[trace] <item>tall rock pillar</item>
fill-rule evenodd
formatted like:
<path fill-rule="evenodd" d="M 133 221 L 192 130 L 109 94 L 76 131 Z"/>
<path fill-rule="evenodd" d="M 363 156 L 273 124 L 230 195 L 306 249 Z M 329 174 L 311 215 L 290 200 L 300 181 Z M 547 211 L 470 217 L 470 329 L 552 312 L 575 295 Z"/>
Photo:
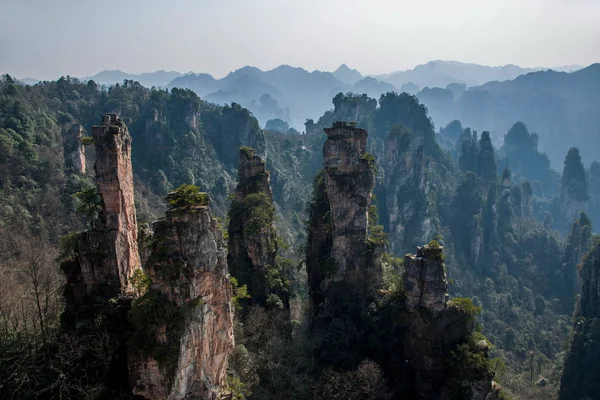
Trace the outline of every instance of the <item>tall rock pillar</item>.
<path fill-rule="evenodd" d="M 105 114 L 101 125 L 93 127 L 93 136 L 96 150 L 95 179 L 101 201 L 100 219 L 91 230 L 79 234 L 76 239 L 75 248 L 76 257 L 63 264 L 70 295 L 68 302 L 81 303 L 95 296 L 106 298 L 133 294 L 130 280 L 135 270 L 141 268 L 137 239 L 137 229 L 131 158 L 131 138 L 125 125 L 121 122 L 116 114 Z"/>
<path fill-rule="evenodd" d="M 278 248 L 276 231 L 274 223 L 274 207 L 269 175 L 263 159 L 254 153 L 253 149 L 242 146 L 239 157 L 239 180 L 231 206 L 228 233 L 228 260 L 231 274 L 236 277 L 241 285 L 247 285 L 250 296 L 249 303 L 267 306 L 267 299 L 271 303 L 281 303 L 285 308 L 289 308 L 289 295 L 287 291 L 287 285 L 283 285 L 279 275 L 281 271 L 277 270 L 276 259 Z"/>
<path fill-rule="evenodd" d="M 129 355 L 129 377 L 133 393 L 141 398 L 156 400 L 181 400 L 185 399 L 216 400 L 226 385 L 227 361 L 234 346 L 232 301 L 223 235 L 208 207 L 208 195 L 202 194 L 206 202 L 198 204 L 178 204 L 167 211 L 165 219 L 155 223 L 152 250 L 145 267 L 151 282 L 148 292 L 134 302 L 129 316 L 133 331 Z"/>
<path fill-rule="evenodd" d="M 375 173 L 372 165 L 374 161 L 367 158 L 366 153 L 366 145 L 368 133 L 364 130 L 342 122 L 337 122 L 330 128 L 324 129 L 328 137 L 324 147 L 325 183 L 330 206 L 332 235 L 333 239 L 331 258 L 335 266 L 335 273 L 330 277 L 334 281 L 349 280 L 357 283 L 364 284 L 363 280 L 365 253 L 367 249 L 368 229 L 368 213 L 375 181 Z"/>
<path fill-rule="evenodd" d="M 122 293 L 131 293 L 132 289 L 129 281 L 135 269 L 140 268 L 140 262 L 137 237 L 137 228 L 131 155 L 131 137 L 125 124 L 118 118 L 117 114 L 105 114 L 101 125 L 93 126 L 93 136 L 96 149 L 96 161 L 95 165 L 96 183 L 103 205 L 100 217 L 101 221 L 101 229 L 111 233 L 111 239 L 118 276 Z"/>
<path fill-rule="evenodd" d="M 373 299 L 381 285 L 382 271 L 375 245 L 369 242 L 368 215 L 375 180 L 374 159 L 366 151 L 367 132 L 352 125 L 337 121 L 332 128 L 324 130 L 328 137 L 324 147 L 324 169 L 315 180 L 313 200 L 309 213 L 310 224 L 307 251 L 307 268 L 311 305 L 311 328 L 316 340 L 315 347 L 316 355 L 322 364 L 332 364 L 336 367 L 347 368 L 357 365 L 365 342 L 365 332 L 363 324 L 364 306 Z M 346 339 L 342 342 L 333 343 L 331 339 L 343 335 Z"/>

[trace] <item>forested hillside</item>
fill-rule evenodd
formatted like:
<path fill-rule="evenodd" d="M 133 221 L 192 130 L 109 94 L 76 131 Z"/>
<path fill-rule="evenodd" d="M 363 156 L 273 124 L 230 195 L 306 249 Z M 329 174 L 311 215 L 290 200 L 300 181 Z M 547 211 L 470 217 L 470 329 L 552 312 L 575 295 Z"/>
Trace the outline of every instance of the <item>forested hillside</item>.
<path fill-rule="evenodd" d="M 0 263 L 0 397 L 15 398 L 130 398 L 134 392 L 153 399 L 189 386 L 187 342 L 205 350 L 219 348 L 218 362 L 201 362 L 202 397 L 220 391 L 234 399 L 317 398 L 323 399 L 376 398 L 478 398 L 553 399 L 558 395 L 565 358 L 570 355 L 563 383 L 577 384 L 583 333 L 598 341 L 593 322 L 576 328 L 569 352 L 573 310 L 579 319 L 594 318 L 593 282 L 597 256 L 583 257 L 591 249 L 600 195 L 597 162 L 586 171 L 578 148 L 561 148 L 564 169 L 556 172 L 543 152 L 544 140 L 516 118 L 502 133 L 504 146 L 495 149 L 489 131 L 479 133 L 456 120 L 437 133 L 425 107 L 412 95 L 388 92 L 376 100 L 366 95 L 337 94 L 332 108 L 316 121 L 306 120 L 305 136 L 263 131 L 252 113 L 238 104 L 214 105 L 183 89 L 148 89 L 131 80 L 107 89 L 69 77 L 25 87 L 6 75 L 0 83 L 0 252 L 4 261 Z M 113 276 L 128 296 L 113 297 L 85 272 L 105 249 L 92 247 L 114 229 L 111 215 L 130 215 L 132 211 L 111 211 L 105 186 L 116 156 L 119 174 L 130 158 L 131 186 L 118 177 L 119 190 L 134 196 L 135 239 L 140 261 Z M 116 380 L 111 366 L 128 364 L 129 379 Z M 118 132 L 117 151 L 108 149 L 106 132 Z M 106 347 L 85 348 L 88 338 L 106 338 Z M 219 327 L 224 333 L 211 341 L 210 327 Z M 581 149 L 586 163 L 593 161 L 588 150 Z M 152 349 L 139 347 L 140 340 L 153 344 Z M 187 268 L 200 265 L 198 275 Z"/>

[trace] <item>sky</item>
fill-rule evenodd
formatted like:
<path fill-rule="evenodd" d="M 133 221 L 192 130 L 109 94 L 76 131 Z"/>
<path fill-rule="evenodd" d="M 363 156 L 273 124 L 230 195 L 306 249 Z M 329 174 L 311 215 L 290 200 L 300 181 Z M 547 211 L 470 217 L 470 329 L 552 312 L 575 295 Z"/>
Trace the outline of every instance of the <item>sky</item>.
<path fill-rule="evenodd" d="M 600 62 L 600 0 L 231 0 L 0 0 L 0 73 L 8 73 L 19 78 L 55 79 L 63 75 L 85 77 L 107 69 L 118 69 L 131 73 L 165 70 L 208 72 L 217 78 L 248 64 L 267 70 L 283 64 L 333 72 L 342 62 L 366 74 L 379 74 L 408 69 L 431 60 L 452 60 L 490 65 L 515 64 L 526 67 L 547 67 Z"/>

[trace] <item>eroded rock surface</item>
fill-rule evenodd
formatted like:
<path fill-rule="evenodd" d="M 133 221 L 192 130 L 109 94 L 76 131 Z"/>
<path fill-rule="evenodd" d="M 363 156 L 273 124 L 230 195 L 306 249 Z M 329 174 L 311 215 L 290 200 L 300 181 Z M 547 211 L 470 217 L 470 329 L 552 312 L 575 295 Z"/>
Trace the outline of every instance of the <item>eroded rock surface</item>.
<path fill-rule="evenodd" d="M 421 308 L 429 310 L 437 313 L 446 308 L 447 292 L 448 285 L 445 271 L 442 260 L 443 250 L 441 246 L 438 247 L 426 245 L 428 246 L 418 247 L 416 255 L 411 254 L 405 255 L 405 261 L 404 286 L 406 293 L 406 306 L 409 312 L 416 312 Z"/>
<path fill-rule="evenodd" d="M 171 310 L 172 316 L 155 324 L 136 327 L 143 336 L 146 329 L 150 331 L 151 346 L 147 347 L 144 343 L 134 344 L 130 356 L 130 379 L 134 394 L 149 399 L 216 399 L 225 386 L 227 359 L 234 346 L 231 292 L 228 276 L 223 235 L 207 206 L 191 206 L 168 210 L 165 220 L 155 223 L 152 251 L 145 268 L 152 282 L 149 291 L 145 296 L 149 300 L 160 298 L 162 302 L 154 312 L 159 313 Z M 143 312 L 145 298 L 141 298 L 132 309 L 132 314 Z"/>
<path fill-rule="evenodd" d="M 67 274 L 67 284 L 70 285 L 74 302 L 79 303 L 93 296 L 99 296 L 105 298 L 132 294 L 131 278 L 135 270 L 141 267 L 138 249 L 136 213 L 134 201 L 132 168 L 131 161 L 131 138 L 125 125 L 121 122 L 116 114 L 105 114 L 101 125 L 93 127 L 93 134 L 96 151 L 96 183 L 101 200 L 101 208 L 99 220 L 91 230 L 79 234 L 76 239 L 76 246 L 77 259 L 72 261 L 66 270 Z"/>
<path fill-rule="evenodd" d="M 447 301 L 447 290 L 448 286 L 443 259 L 443 247 L 434 242 L 427 245 L 417 247 L 417 254 L 408 254 L 405 258 L 404 286 L 405 290 L 405 310 L 398 319 L 404 333 L 402 347 L 403 356 L 406 361 L 406 375 L 411 377 L 411 392 L 415 398 L 426 400 L 449 400 L 459 398 L 474 400 L 492 400 L 498 398 L 500 386 L 492 382 L 493 374 L 485 365 L 473 365 L 466 354 L 474 353 L 488 359 L 488 352 L 491 347 L 485 339 L 474 337 L 475 321 L 472 311 L 464 304 L 472 304 L 467 298 L 455 303 Z"/>
<path fill-rule="evenodd" d="M 269 295 L 277 295 L 285 307 L 289 307 L 289 296 L 282 287 L 274 287 L 273 281 L 278 277 L 271 276 L 276 270 L 276 259 L 278 248 L 276 232 L 274 222 L 274 206 L 269 174 L 266 170 L 265 161 L 250 148 L 244 147 L 240 150 L 239 161 L 239 178 L 231 208 L 228 232 L 228 261 L 232 275 L 236 277 L 241 285 L 247 285 L 250 296 L 249 303 L 265 306 Z"/>
<path fill-rule="evenodd" d="M 368 133 L 364 130 L 345 123 L 337 123 L 331 128 L 325 129 L 328 139 L 324 146 L 325 184 L 330 207 L 331 219 L 331 228 L 333 240 L 331 256 L 335 271 L 330 278 L 334 281 L 352 281 L 360 285 L 364 285 L 365 259 L 365 253 L 367 249 L 368 229 L 368 213 L 375 181 L 375 173 L 373 167 L 374 160 L 369 160 L 366 151 L 366 145 Z"/>

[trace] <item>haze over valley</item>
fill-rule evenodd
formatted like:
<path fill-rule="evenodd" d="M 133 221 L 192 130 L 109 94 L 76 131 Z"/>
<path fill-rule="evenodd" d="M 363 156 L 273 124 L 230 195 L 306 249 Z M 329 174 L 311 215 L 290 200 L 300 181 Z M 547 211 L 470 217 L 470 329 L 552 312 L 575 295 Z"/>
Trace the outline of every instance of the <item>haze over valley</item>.
<path fill-rule="evenodd" d="M 0 354 L 0 399 L 177 400 L 600 400 L 600 24 L 600 2 L 589 0 L 456 0 L 344 2 L 340 0 L 170 1 L 0 1 Z"/>

